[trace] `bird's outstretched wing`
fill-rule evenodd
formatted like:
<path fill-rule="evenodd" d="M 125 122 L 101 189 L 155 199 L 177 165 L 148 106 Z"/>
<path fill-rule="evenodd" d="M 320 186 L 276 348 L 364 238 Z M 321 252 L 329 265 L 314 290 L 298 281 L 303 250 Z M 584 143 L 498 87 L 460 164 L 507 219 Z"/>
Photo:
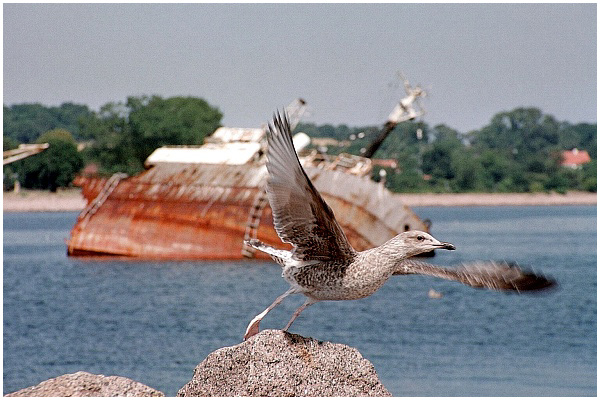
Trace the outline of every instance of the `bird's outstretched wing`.
<path fill-rule="evenodd" d="M 478 261 L 470 263 L 464 263 L 460 266 L 455 268 L 449 268 L 441 267 L 412 259 L 405 259 L 397 270 L 393 275 L 412 274 L 419 274 L 433 276 L 445 279 L 458 281 L 467 285 L 478 288 L 486 288 L 495 290 L 530 291 L 542 290 L 556 285 L 555 281 L 547 277 L 523 270 L 517 265 L 513 263 L 488 261 Z"/>
<path fill-rule="evenodd" d="M 348 260 L 354 258 L 355 252 L 335 218 L 333 212 L 325 202 L 311 182 L 301 165 L 293 145 L 291 131 L 287 116 L 278 114 L 274 116 L 273 123 L 268 126 L 267 137 L 268 141 L 267 164 L 269 175 L 267 183 L 267 192 L 273 215 L 275 229 L 281 240 L 294 245 L 293 254 L 294 259 L 309 261 L 314 260 L 324 261 L 333 259 L 340 260 Z"/>

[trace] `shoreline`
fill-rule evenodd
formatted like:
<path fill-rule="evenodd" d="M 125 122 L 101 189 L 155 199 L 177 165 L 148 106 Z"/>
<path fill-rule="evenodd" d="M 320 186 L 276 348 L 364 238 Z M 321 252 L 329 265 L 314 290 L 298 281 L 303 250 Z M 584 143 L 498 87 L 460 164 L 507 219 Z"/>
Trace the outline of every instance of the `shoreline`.
<path fill-rule="evenodd" d="M 55 212 L 80 211 L 84 209 L 87 203 L 79 188 L 68 189 L 60 190 L 54 193 L 42 190 L 22 190 L 18 193 L 10 192 L 3 192 L 3 212 Z"/>
<path fill-rule="evenodd" d="M 443 207 L 466 206 L 526 206 L 569 205 L 597 205 L 597 194 L 588 192 L 577 192 L 573 191 L 565 194 L 549 193 L 400 193 L 405 204 L 410 207 L 428 207 L 432 206 Z M 54 193 L 38 190 L 21 190 L 20 193 L 8 192 L 3 192 L 3 212 L 40 212 L 81 211 L 87 205 L 80 188 L 73 188 L 58 191 Z"/>
<path fill-rule="evenodd" d="M 545 206 L 554 205 L 558 206 L 563 205 L 597 205 L 597 193 L 572 191 L 565 194 L 553 193 L 402 193 L 402 198 L 406 205 L 410 207 L 421 207 L 436 206 L 440 207 L 463 206 Z"/>

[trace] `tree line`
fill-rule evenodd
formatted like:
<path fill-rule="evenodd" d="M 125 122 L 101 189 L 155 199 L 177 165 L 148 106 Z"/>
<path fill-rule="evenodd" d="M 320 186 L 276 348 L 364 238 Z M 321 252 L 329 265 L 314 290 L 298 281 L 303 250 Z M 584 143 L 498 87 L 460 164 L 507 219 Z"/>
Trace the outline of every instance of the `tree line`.
<path fill-rule="evenodd" d="M 91 111 L 88 107 L 66 103 L 58 107 L 45 107 L 39 104 L 21 104 L 10 107 L 4 106 L 4 150 L 16 148 L 19 143 L 49 143 L 50 147 L 42 153 L 11 164 L 4 168 L 4 190 L 12 187 L 17 179 L 26 188 L 55 190 L 59 187 L 69 186 L 77 173 L 87 164 L 96 164 L 99 174 L 110 175 L 116 172 L 123 172 L 133 175 L 142 171 L 144 160 L 157 148 L 164 145 L 197 145 L 203 143 L 204 138 L 221 125 L 222 113 L 202 99 L 194 97 L 178 97 L 143 96 L 127 98 L 125 102 L 110 102 L 102 106 L 98 112 Z M 79 145 L 82 151 L 76 151 Z"/>
<path fill-rule="evenodd" d="M 421 121 L 409 121 L 398 124 L 375 154 L 374 159 L 391 159 L 397 161 L 398 168 L 386 168 L 385 183 L 391 191 L 402 192 L 526 192 L 581 190 L 596 192 L 596 124 L 560 122 L 536 108 L 518 108 L 511 111 L 498 113 L 492 117 L 490 123 L 478 130 L 463 133 L 442 124 L 432 127 Z M 340 141 L 338 146 L 328 146 L 327 152 L 332 154 L 345 153 L 360 155 L 377 134 L 380 128 L 370 126 L 351 128 L 345 125 L 334 126 L 330 125 L 299 124 L 298 128 L 313 137 L 328 137 Z M 577 169 L 561 167 L 562 151 L 574 149 L 587 150 L 593 161 Z M 380 180 L 382 166 L 373 169 L 373 180 Z"/>
<path fill-rule="evenodd" d="M 519 108 L 494 115 L 486 126 L 469 132 L 459 132 L 445 125 L 430 126 L 421 120 L 399 123 L 373 157 L 397 160 L 397 168 L 386 167 L 385 185 L 395 192 L 523 192 L 581 190 L 596 191 L 596 124 L 562 122 L 536 108 Z M 22 104 L 4 107 L 4 150 L 16 147 L 20 143 L 50 143 L 50 148 L 44 152 L 4 167 L 4 187 L 11 188 L 17 178 L 23 187 L 55 190 L 71 184 L 74 177 L 85 165 L 93 163 L 98 166 L 98 173 L 109 175 L 118 171 L 133 175 L 143 170 L 143 162 L 155 148 L 165 145 L 189 145 L 202 144 L 205 138 L 220 126 L 223 115 L 218 108 L 197 97 L 179 97 L 142 96 L 128 98 L 123 102 L 109 102 L 94 112 L 84 105 L 65 103 L 58 107 L 47 107 L 40 104 Z M 380 126 L 351 127 L 343 125 L 300 123 L 296 129 L 314 138 L 333 138 L 339 143 L 320 149 L 330 154 L 347 153 L 360 155 L 380 130 Z M 561 167 L 561 152 L 573 148 L 589 151 L 592 161 L 578 170 Z M 380 180 L 382 167 L 374 167 L 373 179 Z"/>

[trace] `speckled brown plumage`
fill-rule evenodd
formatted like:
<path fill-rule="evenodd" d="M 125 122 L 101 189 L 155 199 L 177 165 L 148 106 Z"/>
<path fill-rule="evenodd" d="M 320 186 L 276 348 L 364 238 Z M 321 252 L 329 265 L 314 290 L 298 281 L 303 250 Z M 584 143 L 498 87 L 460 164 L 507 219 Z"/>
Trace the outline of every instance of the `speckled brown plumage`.
<path fill-rule="evenodd" d="M 503 263 L 481 262 L 455 269 L 449 269 L 411 260 L 413 256 L 436 249 L 455 250 L 452 244 L 439 241 L 427 233 L 418 231 L 403 232 L 380 246 L 363 252 L 357 252 L 352 248 L 331 209 L 319 194 L 302 168 L 294 148 L 289 124 L 286 116 L 276 115 L 267 132 L 268 147 L 267 160 L 268 177 L 267 192 L 273 215 L 275 229 L 282 241 L 292 244 L 292 251 L 276 249 L 257 240 L 249 240 L 247 244 L 267 253 L 283 267 L 282 276 L 290 285 L 290 289 L 277 298 L 270 306 L 252 320 L 248 326 L 244 339 L 248 338 L 259 332 L 259 324 L 263 317 L 289 295 L 300 293 L 307 297 L 304 304 L 296 310 L 284 330 L 288 329 L 294 320 L 306 307 L 323 300 L 348 300 L 366 297 L 378 290 L 392 275 L 423 274 L 458 281 L 471 286 L 514 291 L 538 290 L 551 286 L 555 283 L 543 277 L 523 272 L 520 268 Z"/>

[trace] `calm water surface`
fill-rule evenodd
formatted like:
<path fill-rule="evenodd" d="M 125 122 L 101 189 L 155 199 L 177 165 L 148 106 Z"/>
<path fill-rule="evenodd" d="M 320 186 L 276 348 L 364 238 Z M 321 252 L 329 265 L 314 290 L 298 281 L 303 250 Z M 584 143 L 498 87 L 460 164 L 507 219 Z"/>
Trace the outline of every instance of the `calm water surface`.
<path fill-rule="evenodd" d="M 439 251 L 432 262 L 443 265 L 478 259 L 515 260 L 558 279 L 560 289 L 539 295 L 516 295 L 478 290 L 455 283 L 418 276 L 394 277 L 370 298 L 354 301 L 318 303 L 303 313 L 292 327 L 292 332 L 355 347 L 373 363 L 385 386 L 396 396 L 595 396 L 597 371 L 596 326 L 596 206 L 570 206 L 562 207 L 489 207 L 415 208 L 416 213 L 433 221 L 432 233 L 441 240 L 454 242 L 457 252 Z M 172 395 L 192 378 L 193 368 L 216 348 L 238 344 L 249 320 L 288 288 L 275 264 L 263 262 L 152 262 L 94 261 L 66 258 L 65 242 L 77 213 L 4 213 L 4 394 L 53 377 L 82 370 L 97 374 L 126 376 Z M 303 299 L 298 295 L 287 299 L 265 319 L 260 327 L 280 329 Z M 431 287 L 445 295 L 440 299 L 429 299 L 427 293 Z"/>

